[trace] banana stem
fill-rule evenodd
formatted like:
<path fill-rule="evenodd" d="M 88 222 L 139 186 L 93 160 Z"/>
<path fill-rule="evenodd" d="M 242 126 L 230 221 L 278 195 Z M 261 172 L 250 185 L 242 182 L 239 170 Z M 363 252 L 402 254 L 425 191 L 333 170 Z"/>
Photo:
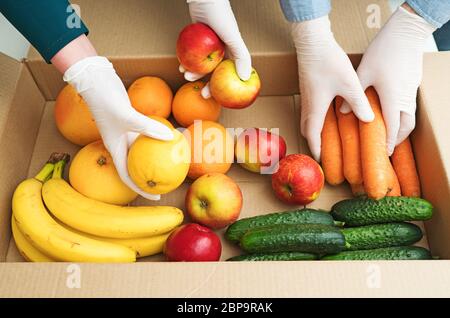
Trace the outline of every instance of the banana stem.
<path fill-rule="evenodd" d="M 50 176 L 51 178 L 52 173 L 54 170 L 55 165 L 52 163 L 46 163 L 44 167 L 42 169 L 34 178 L 39 181 L 43 183 L 49 179 Z"/>
<path fill-rule="evenodd" d="M 58 161 L 54 166 L 54 168 L 52 178 L 55 179 L 61 179 L 63 176 L 64 169 L 66 164 L 66 160 L 60 160 L 62 161 Z"/>
<path fill-rule="evenodd" d="M 62 177 L 62 173 L 64 168 L 64 166 L 70 159 L 70 155 L 66 153 L 58 153 L 54 152 L 56 153 L 52 153 L 49 159 L 45 165 L 42 169 L 34 178 L 39 181 L 43 183 L 44 183 L 49 180 L 52 176 L 55 177 L 55 173 L 60 176 L 60 179 Z M 60 164 L 58 168 L 58 169 L 62 171 L 56 172 L 55 171 L 56 167 L 59 162 L 63 162 L 63 164 Z"/>

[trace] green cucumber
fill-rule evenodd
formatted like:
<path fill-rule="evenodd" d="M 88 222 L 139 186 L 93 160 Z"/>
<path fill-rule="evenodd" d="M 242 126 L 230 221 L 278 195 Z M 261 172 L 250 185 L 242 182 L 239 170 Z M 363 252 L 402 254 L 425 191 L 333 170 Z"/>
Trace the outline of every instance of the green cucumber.
<path fill-rule="evenodd" d="M 318 224 L 333 225 L 334 223 L 333 217 L 326 211 L 310 209 L 300 209 L 302 210 L 297 210 L 273 213 L 246 218 L 237 221 L 228 227 L 224 237 L 233 242 L 238 242 L 248 230 L 252 229 L 281 224 Z"/>
<path fill-rule="evenodd" d="M 376 200 L 365 198 L 359 198 L 344 200 L 337 203 L 333 206 L 331 213 L 335 220 L 344 222 L 346 226 L 357 226 L 373 224 L 394 222 L 427 220 L 432 217 L 433 207 L 429 202 L 421 198 L 407 197 L 386 197 L 380 200 Z"/>
<path fill-rule="evenodd" d="M 332 255 L 328 255 L 322 258 L 322 260 L 423 260 L 432 259 L 430 252 L 426 249 L 421 247 L 413 246 L 404 246 L 402 247 L 392 247 L 368 250 L 345 251 L 337 254 Z"/>
<path fill-rule="evenodd" d="M 317 254 L 324 254 L 337 253 L 344 249 L 345 245 L 345 239 L 341 231 L 336 227 L 327 225 L 311 224 L 297 224 L 295 225 L 277 225 L 249 230 L 241 239 L 240 242 L 242 249 L 248 253 L 288 252 L 296 251 Z"/>
<path fill-rule="evenodd" d="M 344 234 L 346 242 L 346 250 L 364 250 L 397 246 L 404 246 L 413 244 L 417 242 L 422 238 L 423 234 L 420 228 L 416 225 L 404 222 L 394 223 L 379 224 L 356 227 L 342 229 L 342 233 Z"/>
<path fill-rule="evenodd" d="M 280 252 L 278 253 L 272 253 L 248 254 L 236 256 L 227 260 L 230 261 L 289 261 L 310 260 L 314 260 L 318 259 L 317 255 L 309 253 L 297 252 Z"/>

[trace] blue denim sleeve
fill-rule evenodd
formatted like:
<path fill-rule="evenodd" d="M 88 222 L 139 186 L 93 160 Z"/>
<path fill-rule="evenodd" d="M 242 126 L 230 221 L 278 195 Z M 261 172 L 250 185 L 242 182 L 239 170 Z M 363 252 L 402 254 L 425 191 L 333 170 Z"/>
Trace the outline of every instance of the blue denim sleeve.
<path fill-rule="evenodd" d="M 284 14 L 287 20 L 291 22 L 298 22 L 315 19 L 327 15 L 331 9 L 330 0 L 280 0 L 280 4 Z"/>
<path fill-rule="evenodd" d="M 428 22 L 438 28 L 439 28 L 448 21 L 450 20 L 450 0 L 407 0 L 406 2 L 421 16 Z"/>

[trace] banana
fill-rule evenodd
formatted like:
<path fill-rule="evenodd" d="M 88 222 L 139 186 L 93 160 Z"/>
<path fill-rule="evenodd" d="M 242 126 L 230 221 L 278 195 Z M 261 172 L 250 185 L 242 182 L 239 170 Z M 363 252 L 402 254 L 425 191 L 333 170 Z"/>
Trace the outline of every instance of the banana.
<path fill-rule="evenodd" d="M 172 232 L 167 233 L 155 236 L 143 238 L 125 239 L 118 239 L 112 238 L 100 237 L 85 233 L 69 227 L 65 224 L 58 220 L 56 220 L 61 226 L 65 227 L 70 230 L 84 236 L 94 239 L 98 240 L 117 244 L 122 245 L 128 247 L 136 252 L 137 258 L 140 258 L 155 255 L 160 253 L 163 251 L 164 245 L 167 239 Z"/>
<path fill-rule="evenodd" d="M 59 225 L 48 213 L 42 201 L 41 190 L 42 192 L 42 183 L 47 179 L 54 167 L 55 166 L 49 162 L 40 173 L 34 178 L 23 181 L 16 189 L 14 193 L 12 203 L 14 220 L 22 233 L 29 241 L 33 246 L 50 257 L 58 261 L 79 262 L 134 262 L 136 259 L 136 252 L 124 246 L 108 242 L 91 239 L 73 232 Z"/>
<path fill-rule="evenodd" d="M 16 222 L 12 216 L 11 221 L 12 233 L 17 247 L 20 253 L 27 261 L 32 262 L 52 262 L 55 261 L 35 248 L 21 232 L 17 226 Z"/>
<path fill-rule="evenodd" d="M 53 215 L 65 224 L 77 230 L 97 236 L 103 237 L 124 239 L 150 237 L 160 235 L 169 232 L 182 223 L 183 219 L 183 212 L 179 209 L 175 207 L 165 206 L 142 206 L 138 207 L 126 206 L 117 206 L 97 201 L 86 197 L 75 190 L 64 180 L 54 174 L 53 178 L 45 183 L 42 190 L 42 196 L 47 207 Z"/>
<path fill-rule="evenodd" d="M 138 258 L 155 255 L 163 252 L 164 245 L 171 232 L 151 237 L 144 238 L 126 239 L 122 239 L 104 238 L 96 237 L 100 240 L 117 244 L 122 245 L 128 247 L 136 252 Z"/>

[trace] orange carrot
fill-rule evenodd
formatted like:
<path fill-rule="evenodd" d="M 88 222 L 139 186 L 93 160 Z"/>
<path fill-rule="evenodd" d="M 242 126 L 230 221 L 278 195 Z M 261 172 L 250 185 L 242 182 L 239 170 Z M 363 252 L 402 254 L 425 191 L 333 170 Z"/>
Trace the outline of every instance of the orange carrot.
<path fill-rule="evenodd" d="M 389 161 L 390 178 L 389 187 L 389 191 L 387 195 L 387 196 L 394 197 L 401 196 L 401 189 L 400 185 L 399 180 L 395 171 L 391 163 Z"/>
<path fill-rule="evenodd" d="M 360 192 L 363 180 L 360 151 L 359 122 L 357 118 L 353 113 L 343 114 L 340 111 L 344 99 L 338 95 L 335 100 L 336 108 L 336 113 L 343 153 L 343 172 L 345 177 L 352 187 L 359 192 Z"/>
<path fill-rule="evenodd" d="M 420 197 L 421 195 L 420 183 L 419 178 L 411 145 L 410 139 L 408 138 L 400 144 L 397 145 L 391 158 L 392 158 L 393 167 L 397 174 L 403 196 Z"/>
<path fill-rule="evenodd" d="M 378 199 L 385 197 L 388 192 L 390 179 L 389 159 L 387 151 L 386 138 L 386 127 L 382 116 L 381 105 L 377 93 L 373 87 L 370 87 L 365 91 L 375 116 L 374 121 L 367 123 L 359 121 L 362 169 L 363 173 L 364 187 L 369 198 Z"/>
<path fill-rule="evenodd" d="M 327 113 L 321 135 L 321 149 L 322 167 L 324 171 L 325 178 L 328 183 L 332 185 L 340 185 L 345 179 L 343 172 L 343 166 L 342 149 L 337 120 L 334 108 L 334 104 L 332 101 Z"/>

